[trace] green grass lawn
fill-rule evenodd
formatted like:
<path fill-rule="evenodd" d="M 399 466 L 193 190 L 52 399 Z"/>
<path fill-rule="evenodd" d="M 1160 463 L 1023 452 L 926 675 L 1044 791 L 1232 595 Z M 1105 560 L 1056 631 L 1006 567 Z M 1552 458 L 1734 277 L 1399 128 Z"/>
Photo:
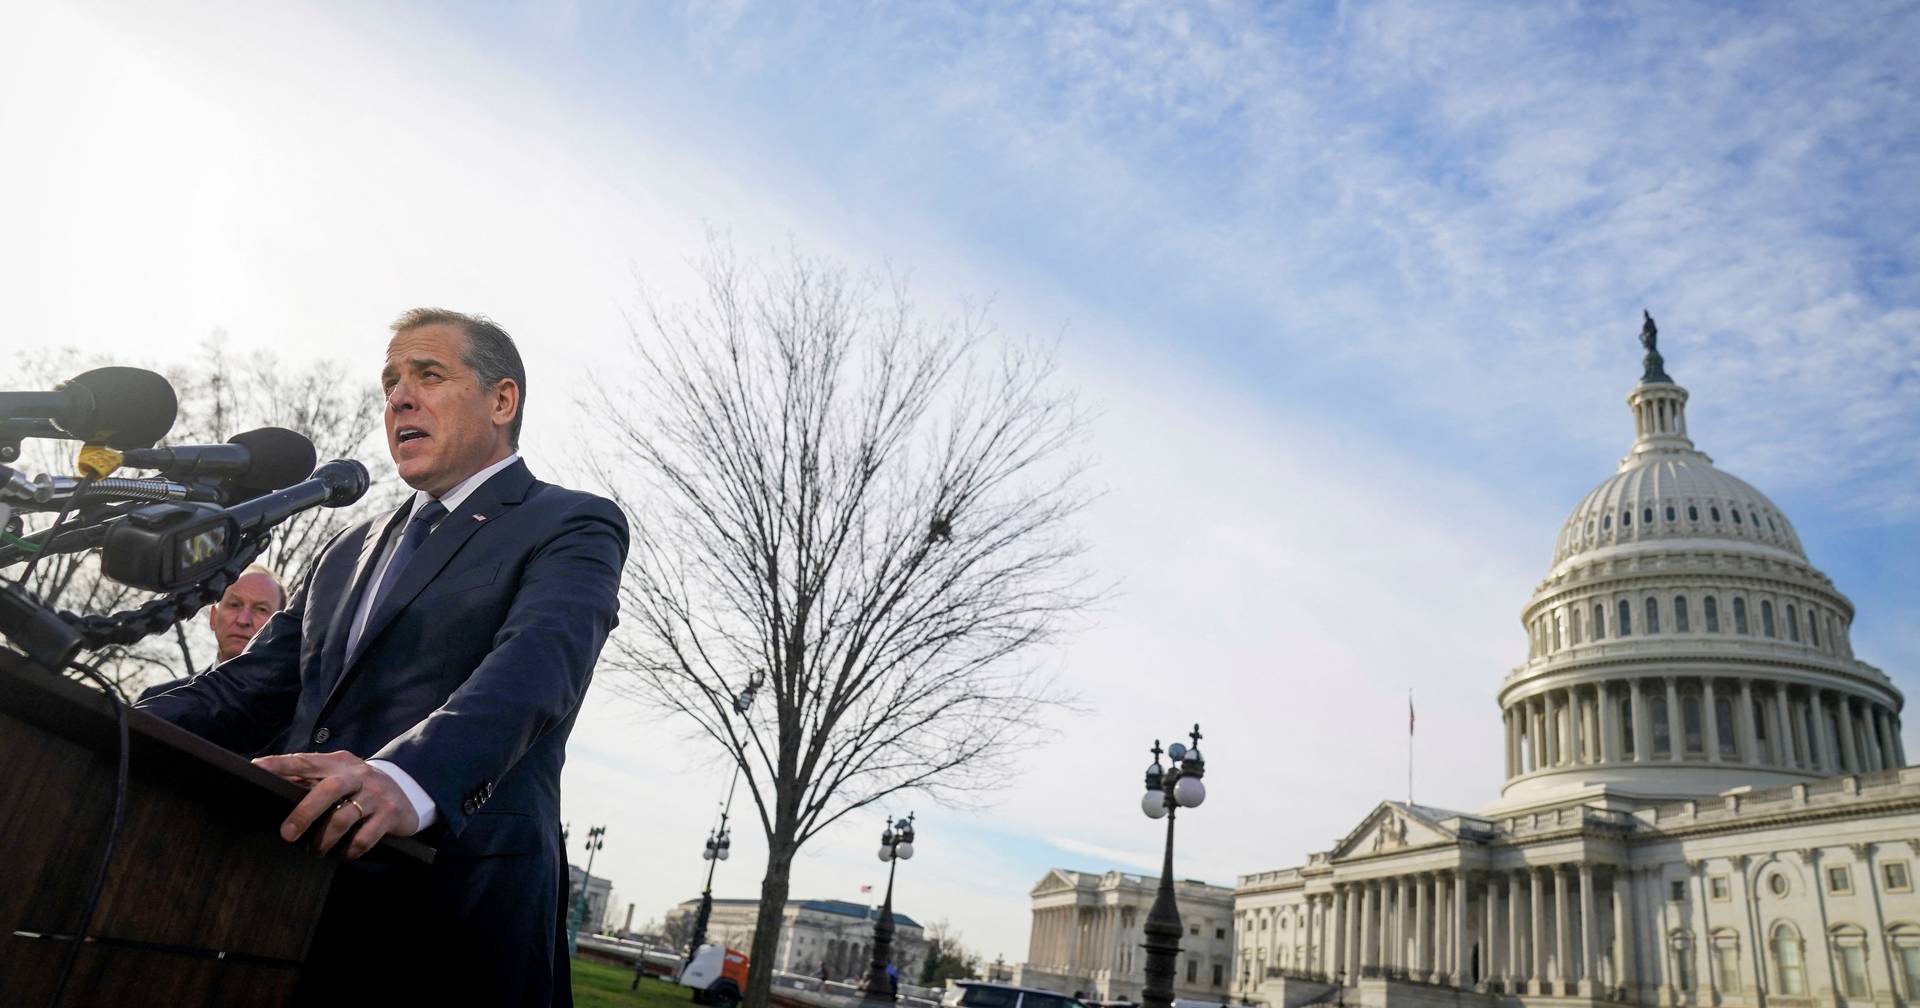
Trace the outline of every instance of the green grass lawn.
<path fill-rule="evenodd" d="M 691 991 L 663 979 L 653 978 L 642 980 L 637 991 L 629 991 L 633 974 L 631 968 L 588 961 L 576 958 L 572 963 L 572 983 L 574 1004 L 579 1008 L 684 1008 L 691 1005 Z"/>

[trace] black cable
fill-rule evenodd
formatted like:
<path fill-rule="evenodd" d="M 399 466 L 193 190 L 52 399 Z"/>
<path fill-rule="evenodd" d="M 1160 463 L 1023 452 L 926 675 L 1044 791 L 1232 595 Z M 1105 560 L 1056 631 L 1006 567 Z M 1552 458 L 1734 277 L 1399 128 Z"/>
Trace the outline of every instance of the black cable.
<path fill-rule="evenodd" d="M 114 705 L 118 732 L 118 752 L 115 796 L 112 816 L 101 855 L 82 918 L 64 958 L 49 1006 L 56 1008 L 63 999 L 80 948 L 87 943 L 95 913 L 102 896 L 123 821 L 129 788 L 129 763 L 130 747 L 126 700 L 116 687 L 98 670 L 75 659 L 68 664 L 79 670 L 98 683 Z"/>
<path fill-rule="evenodd" d="M 45 546 L 51 543 L 60 530 L 61 526 L 74 509 L 81 498 L 96 480 L 92 476 L 82 478 L 49 529 L 36 545 L 42 547 L 37 549 L 29 560 L 25 569 L 15 583 L 25 589 L 28 580 L 35 570 L 40 560 L 47 552 Z"/>

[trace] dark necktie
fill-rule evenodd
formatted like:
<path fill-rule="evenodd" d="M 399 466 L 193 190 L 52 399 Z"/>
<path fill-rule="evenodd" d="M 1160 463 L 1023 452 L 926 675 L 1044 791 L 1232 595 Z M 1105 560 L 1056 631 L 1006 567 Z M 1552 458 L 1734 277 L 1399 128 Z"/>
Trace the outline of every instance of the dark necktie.
<path fill-rule="evenodd" d="M 369 622 L 377 612 L 386 595 L 440 518 L 447 514 L 447 509 L 437 500 L 431 500 L 417 510 L 410 520 L 384 571 L 374 594 L 372 604 L 367 610 Z"/>

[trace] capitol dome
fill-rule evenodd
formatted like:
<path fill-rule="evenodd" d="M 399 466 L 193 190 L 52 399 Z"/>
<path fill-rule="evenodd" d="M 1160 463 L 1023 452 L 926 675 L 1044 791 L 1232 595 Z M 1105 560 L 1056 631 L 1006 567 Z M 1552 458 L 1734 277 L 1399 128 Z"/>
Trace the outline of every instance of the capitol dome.
<path fill-rule="evenodd" d="M 1528 661 L 1508 675 L 1499 693 L 1506 733 L 1505 806 L 1564 799 L 1569 793 L 1596 790 L 1631 797 L 1707 796 L 1743 786 L 1759 787 L 1845 773 L 1871 772 L 1905 764 L 1899 734 L 1900 693 L 1881 671 L 1853 657 L 1849 635 L 1854 606 L 1810 561 L 1788 517 L 1759 490 L 1715 466 L 1692 442 L 1685 419 L 1688 393 L 1666 375 L 1649 327 L 1646 373 L 1626 399 L 1635 422 L 1635 441 L 1615 471 L 1578 502 L 1559 532 L 1549 572 L 1522 614 L 1530 645 Z"/>

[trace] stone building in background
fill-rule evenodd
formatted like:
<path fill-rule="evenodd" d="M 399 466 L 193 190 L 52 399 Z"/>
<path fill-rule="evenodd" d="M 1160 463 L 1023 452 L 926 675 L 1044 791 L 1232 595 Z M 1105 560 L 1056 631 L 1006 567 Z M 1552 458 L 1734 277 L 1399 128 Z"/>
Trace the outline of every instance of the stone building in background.
<path fill-rule="evenodd" d="M 1158 879 L 1111 871 L 1102 875 L 1054 868 L 1031 891 L 1032 922 L 1028 960 L 1012 969 L 1011 983 L 1101 1000 L 1138 1002 L 1144 981 L 1143 925 L 1157 893 Z M 1234 890 L 1185 879 L 1175 883 L 1176 902 L 1184 929 L 1175 979 L 1176 997 L 1217 1003 L 1226 999 L 1232 974 Z"/>
<path fill-rule="evenodd" d="M 612 890 L 611 880 L 602 876 L 591 876 L 586 885 L 587 908 L 582 920 L 581 931 L 586 932 L 598 932 L 606 929 L 610 910 L 608 904 Z M 569 864 L 568 869 L 569 914 L 580 893 L 583 878 L 587 877 L 585 871 L 579 866 Z"/>
<path fill-rule="evenodd" d="M 1674 1006 L 1920 1005 L 1920 768 L 1907 768 L 1900 732 L 1903 695 L 1882 671 L 1855 658 L 1849 640 L 1855 607 L 1809 560 L 1790 521 L 1769 499 L 1694 448 L 1684 414 L 1689 394 L 1664 374 L 1648 322 L 1646 375 L 1628 396 L 1636 437 L 1619 469 L 1579 502 L 1554 543 L 1551 568 L 1522 613 L 1530 652 L 1497 688 L 1506 777 L 1501 798 L 1477 814 L 1386 800 L 1327 852 L 1313 854 L 1303 866 L 1242 876 L 1236 891 L 1234 997 L 1287 1008 L 1319 999 L 1365 1005 L 1620 1004 Z"/>
<path fill-rule="evenodd" d="M 872 939 L 878 908 L 836 900 L 789 900 L 784 907 L 782 929 L 774 969 L 816 977 L 824 967 L 830 979 L 866 978 L 872 955 Z M 759 910 L 757 899 L 714 899 L 709 918 L 707 937 L 744 951 L 750 948 Z M 922 924 L 895 910 L 894 960 L 905 983 L 917 983 L 927 955 L 927 941 Z M 674 906 L 665 917 L 668 933 L 689 933 L 701 901 L 695 898 Z"/>

